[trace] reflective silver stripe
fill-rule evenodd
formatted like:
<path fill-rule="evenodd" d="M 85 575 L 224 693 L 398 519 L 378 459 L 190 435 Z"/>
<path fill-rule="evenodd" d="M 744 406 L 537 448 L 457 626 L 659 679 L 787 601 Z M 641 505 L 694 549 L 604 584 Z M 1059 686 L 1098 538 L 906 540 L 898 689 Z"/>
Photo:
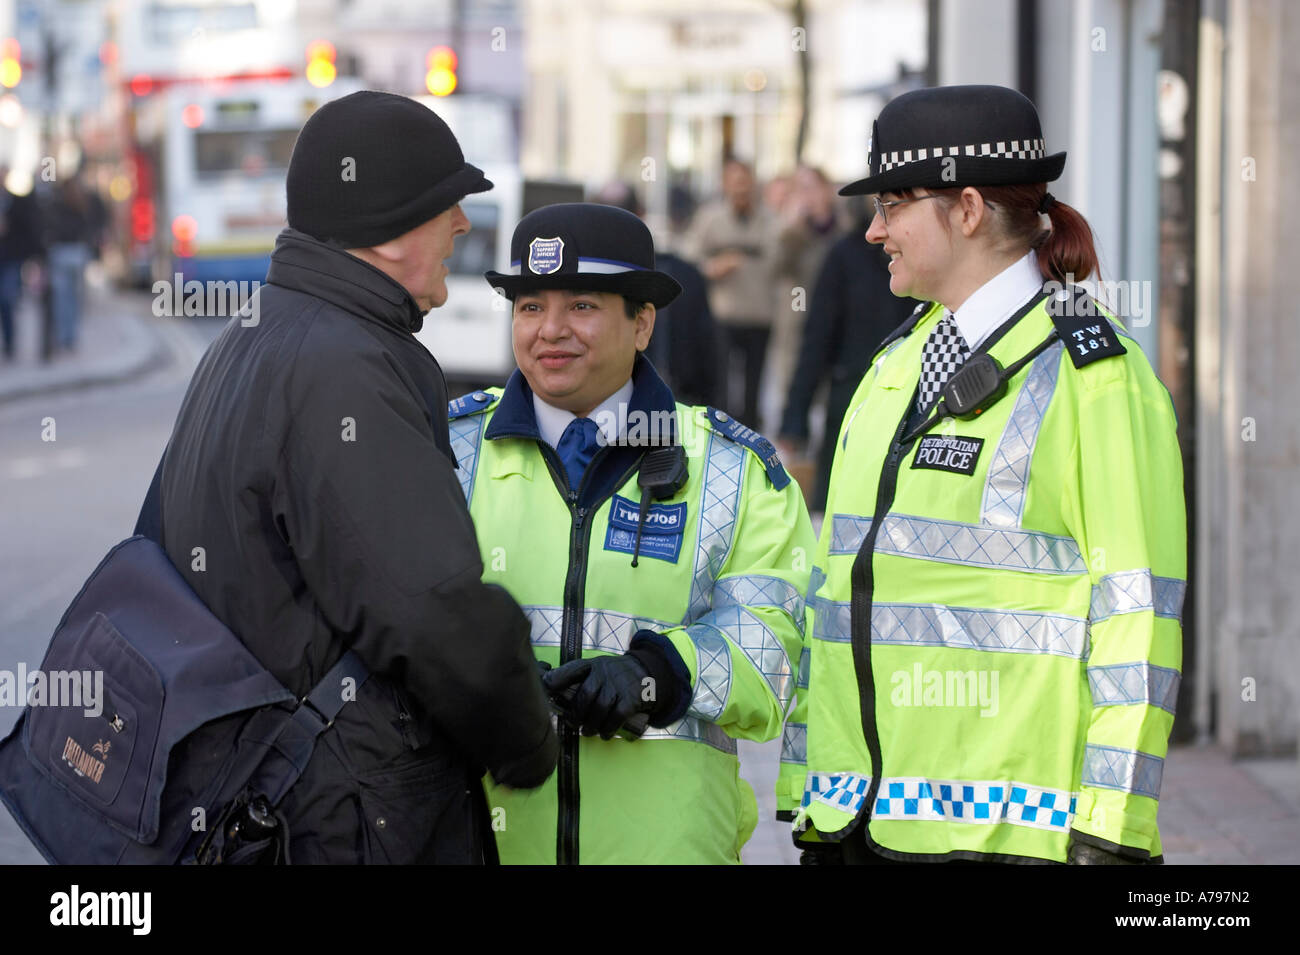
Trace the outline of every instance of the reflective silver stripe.
<path fill-rule="evenodd" d="M 1049 654 L 1082 659 L 1087 646 L 1087 623 L 1084 619 L 1054 614 L 951 607 L 933 604 L 923 605 L 891 603 L 874 603 L 872 609 L 872 644 L 888 644 L 941 646 L 1003 652 Z"/>
<path fill-rule="evenodd" d="M 693 625 L 686 630 L 695 645 L 697 660 L 697 673 L 695 693 L 687 713 L 707 721 L 714 722 L 721 716 L 727 702 L 731 685 L 731 660 L 727 642 L 723 636 L 709 625 Z"/>
<path fill-rule="evenodd" d="M 849 602 L 838 602 L 820 598 L 813 598 L 814 615 L 813 638 L 833 642 L 851 642 L 851 606 Z"/>
<path fill-rule="evenodd" d="M 563 632 L 563 607 L 525 605 L 521 607 L 531 623 L 531 643 L 535 646 L 560 646 Z"/>
<path fill-rule="evenodd" d="M 745 607 L 733 605 L 714 610 L 701 618 L 696 625 L 708 625 L 723 633 L 733 641 L 762 675 L 776 697 L 783 711 L 791 695 L 791 666 L 783 645 L 772 630 L 757 616 Z"/>
<path fill-rule="evenodd" d="M 633 636 L 642 628 L 661 632 L 672 628 L 673 624 L 645 617 L 637 617 L 608 610 L 586 609 L 583 615 L 583 649 L 619 654 L 627 651 Z M 531 641 L 534 646 L 561 646 L 563 631 L 563 607 L 530 605 L 522 607 L 532 626 Z"/>
<path fill-rule="evenodd" d="M 1018 395 L 990 465 L 984 491 L 981 518 L 983 524 L 1014 528 L 1020 526 L 1023 517 L 1030 466 L 1034 448 L 1044 416 L 1054 394 L 1061 362 L 1062 343 L 1058 341 L 1041 354 L 1032 362 L 1026 379 Z"/>
<path fill-rule="evenodd" d="M 810 669 L 810 648 L 804 647 L 801 651 L 796 680 L 796 686 L 801 689 L 805 689 L 809 688 Z"/>
<path fill-rule="evenodd" d="M 835 514 L 832 519 L 832 538 L 828 554 L 835 555 L 856 554 L 860 548 L 871 527 L 872 519 L 853 515 Z"/>
<path fill-rule="evenodd" d="M 1083 785 L 1116 790 L 1158 799 L 1163 769 L 1163 759 L 1149 754 L 1106 746 L 1088 744 L 1085 748 L 1082 778 Z"/>
<path fill-rule="evenodd" d="M 482 438 L 483 415 L 472 414 L 465 417 L 455 419 L 449 422 L 450 445 L 458 464 L 457 475 L 468 507 L 472 496 L 478 454 Z"/>
<path fill-rule="evenodd" d="M 1082 659 L 1087 650 L 1087 620 L 1063 615 L 970 608 L 876 602 L 872 608 L 872 644 L 944 646 L 999 652 L 1038 653 Z M 815 603 L 814 638 L 832 642 L 851 642 L 851 603 L 817 599 Z"/>
<path fill-rule="evenodd" d="M 891 513 L 885 519 L 875 544 L 875 552 L 981 567 L 1053 574 L 1082 574 L 1087 570 L 1077 543 L 1072 538 L 1025 530 L 996 528 Z M 869 518 L 837 514 L 833 516 L 831 554 L 856 554 L 871 525 Z"/>
<path fill-rule="evenodd" d="M 796 623 L 802 633 L 804 605 L 803 596 L 791 584 L 780 578 L 763 575 L 744 575 L 724 578 L 716 582 L 713 603 L 714 609 L 732 605 L 776 607 L 785 610 Z"/>
<path fill-rule="evenodd" d="M 786 723 L 783 732 L 782 750 L 780 760 L 781 762 L 790 763 L 807 764 L 807 729 L 806 724 L 796 723 Z"/>
<path fill-rule="evenodd" d="M 710 432 L 700 515 L 696 561 L 687 613 L 682 622 L 692 623 L 712 607 L 714 583 L 730 550 L 739 503 L 740 487 L 745 452 L 741 446 Z"/>
<path fill-rule="evenodd" d="M 1177 694 L 1181 679 L 1179 671 L 1142 661 L 1138 662 L 1088 667 L 1087 672 L 1094 707 L 1117 705 L 1150 704 L 1174 714 Z"/>
<path fill-rule="evenodd" d="M 681 740 L 702 743 L 733 756 L 737 754 L 736 741 L 725 733 L 716 723 L 710 722 L 688 716 L 664 728 L 648 727 L 640 739 L 644 741 L 667 740 Z"/>
<path fill-rule="evenodd" d="M 1095 623 L 1114 615 L 1152 610 L 1156 615 L 1180 620 L 1186 584 L 1184 580 L 1154 576 L 1149 568 L 1104 575 L 1093 588 L 1091 596 L 1090 619 Z"/>

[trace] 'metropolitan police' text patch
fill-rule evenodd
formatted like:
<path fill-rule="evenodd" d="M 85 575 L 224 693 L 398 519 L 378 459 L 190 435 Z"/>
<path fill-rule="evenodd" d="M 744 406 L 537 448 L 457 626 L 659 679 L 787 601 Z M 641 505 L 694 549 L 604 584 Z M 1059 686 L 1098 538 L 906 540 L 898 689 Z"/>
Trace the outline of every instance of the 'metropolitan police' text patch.
<path fill-rule="evenodd" d="M 912 465 L 912 469 L 936 469 L 969 476 L 973 474 L 985 439 L 972 437 L 933 435 L 923 436 L 918 445 Z"/>
<path fill-rule="evenodd" d="M 680 553 L 687 516 L 687 503 L 684 501 L 673 505 L 653 504 L 649 510 L 642 528 L 640 555 L 676 563 Z M 616 495 L 611 502 L 605 549 L 630 554 L 634 552 L 639 513 L 639 504 Z"/>

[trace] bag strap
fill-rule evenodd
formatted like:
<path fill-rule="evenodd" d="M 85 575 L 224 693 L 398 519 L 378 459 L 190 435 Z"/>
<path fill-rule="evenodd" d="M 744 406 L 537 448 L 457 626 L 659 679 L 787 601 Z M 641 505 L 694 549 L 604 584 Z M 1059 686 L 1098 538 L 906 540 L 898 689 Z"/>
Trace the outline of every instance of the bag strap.
<path fill-rule="evenodd" d="M 150 538 L 162 548 L 162 522 L 160 485 L 165 451 L 163 452 L 143 502 L 133 534 Z"/>
<path fill-rule="evenodd" d="M 349 648 L 302 700 L 280 730 L 271 730 L 272 739 L 265 740 L 284 758 L 269 760 L 257 770 L 258 789 L 276 805 L 305 769 L 318 737 L 331 726 L 344 706 L 356 698 L 356 693 L 370 676 L 370 671 L 356 653 Z M 142 505 L 134 533 L 149 538 L 163 548 L 161 492 L 161 476 L 166 454 L 164 450 Z M 344 685 L 350 679 L 351 686 Z"/>

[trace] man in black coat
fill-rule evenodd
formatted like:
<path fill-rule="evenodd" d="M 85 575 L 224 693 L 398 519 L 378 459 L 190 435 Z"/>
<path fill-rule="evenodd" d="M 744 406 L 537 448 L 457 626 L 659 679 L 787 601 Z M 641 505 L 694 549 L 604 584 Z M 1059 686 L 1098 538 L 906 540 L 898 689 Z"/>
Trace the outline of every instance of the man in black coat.
<path fill-rule="evenodd" d="M 816 486 L 809 510 L 824 510 L 837 436 L 849 404 L 878 346 L 919 304 L 913 299 L 894 297 L 889 288 L 888 256 L 864 239 L 871 217 L 860 217 L 861 221 L 830 247 L 811 297 L 799 358 L 791 382 L 780 430 L 780 442 L 789 448 L 809 439 L 808 415 L 819 385 L 829 377 L 824 436 L 818 455 Z"/>
<path fill-rule="evenodd" d="M 265 287 L 226 327 L 200 362 L 178 415 L 161 472 L 163 543 L 169 557 L 211 609 L 288 688 L 304 695 L 350 647 L 373 673 L 320 740 L 308 768 L 283 803 L 294 862 L 478 862 L 495 857 L 479 778 L 485 769 L 503 785 L 525 788 L 541 785 L 554 768 L 559 749 L 531 650 L 528 621 L 505 590 L 481 582 L 482 563 L 449 443 L 446 384 L 435 358 L 413 337 L 427 312 L 446 300 L 444 261 L 470 225 L 458 205 L 464 195 L 492 188 L 436 114 L 408 98 L 363 91 L 325 105 L 303 126 L 287 175 L 289 227 L 278 237 Z"/>

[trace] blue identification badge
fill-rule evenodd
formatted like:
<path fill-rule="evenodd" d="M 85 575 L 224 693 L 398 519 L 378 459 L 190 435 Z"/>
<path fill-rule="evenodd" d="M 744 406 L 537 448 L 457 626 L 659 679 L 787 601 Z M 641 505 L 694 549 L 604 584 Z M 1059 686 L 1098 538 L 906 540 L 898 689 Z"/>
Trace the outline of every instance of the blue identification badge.
<path fill-rule="evenodd" d="M 548 238 L 536 237 L 529 244 L 528 267 L 531 272 L 538 275 L 545 275 L 557 272 L 562 267 L 564 242 L 559 236 Z"/>
<path fill-rule="evenodd" d="M 653 557 L 664 561 L 676 563 L 680 554 L 687 517 L 687 502 L 683 501 L 676 504 L 653 504 L 648 512 L 643 526 L 639 553 L 641 557 Z M 616 495 L 611 500 L 604 550 L 633 554 L 640 508 L 638 503 Z"/>

